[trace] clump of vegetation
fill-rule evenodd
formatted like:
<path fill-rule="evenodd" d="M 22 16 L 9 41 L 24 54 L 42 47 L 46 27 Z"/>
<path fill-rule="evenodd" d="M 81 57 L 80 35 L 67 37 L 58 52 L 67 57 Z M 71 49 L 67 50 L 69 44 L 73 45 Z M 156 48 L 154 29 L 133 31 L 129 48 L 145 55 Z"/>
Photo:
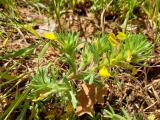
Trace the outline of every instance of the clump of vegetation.
<path fill-rule="evenodd" d="M 112 32 L 108 36 L 104 35 L 100 36 L 100 35 L 94 37 L 92 43 L 83 43 L 79 41 L 79 35 L 75 33 L 61 33 L 57 34 L 49 33 L 45 33 L 44 37 L 49 40 L 42 42 L 44 46 L 38 57 L 39 59 L 43 57 L 49 46 L 53 47 L 61 52 L 61 56 L 58 58 L 59 62 L 63 61 L 65 65 L 69 65 L 68 69 L 66 69 L 62 74 L 60 71 L 61 67 L 57 69 L 53 63 L 49 63 L 46 68 L 40 68 L 37 72 L 35 76 L 33 76 L 31 83 L 26 86 L 25 92 L 13 102 L 3 115 L 2 117 L 6 119 L 10 116 L 11 112 L 21 104 L 19 103 L 27 104 L 22 101 L 30 101 L 27 108 L 25 106 L 26 111 L 33 103 L 37 112 L 31 114 L 39 114 L 38 109 L 42 105 L 41 101 L 47 101 L 56 97 L 60 98 L 66 108 L 71 99 L 72 107 L 72 111 L 76 109 L 78 101 L 75 95 L 78 92 L 74 86 L 72 82 L 83 82 L 87 83 L 92 84 L 100 83 L 102 85 L 111 78 L 114 79 L 115 75 L 118 75 L 120 72 L 111 70 L 115 67 L 119 67 L 121 69 L 132 69 L 132 64 L 140 65 L 151 58 L 152 56 L 153 45 L 147 41 L 143 35 L 130 35 L 132 34 L 127 35 L 121 32 L 120 31 L 116 37 Z M 13 54 L 6 55 L 11 57 L 19 57 L 17 55 L 21 56 L 24 54 L 28 54 L 31 48 L 26 48 L 28 49 L 23 49 Z M 1 59 L 7 59 L 4 55 Z M 82 45 L 81 50 L 77 47 Z M 79 54 L 78 59 L 75 55 Z M 20 114 L 21 118 L 23 116 Z"/>
<path fill-rule="evenodd" d="M 5 120 L 14 118 L 19 120 L 22 119 L 79 119 L 91 119 L 132 120 L 147 119 L 152 120 L 158 118 L 155 109 L 158 109 L 159 91 L 159 84 L 158 74 L 152 67 L 156 69 L 159 62 L 155 59 L 155 55 L 159 55 L 158 49 L 159 37 L 158 33 L 159 27 L 159 4 L 158 0 L 153 2 L 153 7 L 148 0 L 142 1 L 130 0 L 126 1 L 122 0 L 72 0 L 68 1 L 64 0 L 55 0 L 21 1 L 2 0 L 0 3 L 3 7 L 0 11 L 4 11 L 1 16 L 4 18 L 0 22 L 0 40 L 1 46 L 0 55 L 0 65 L 3 69 L 0 69 L 0 86 L 1 90 L 0 95 L 0 118 Z M 132 30 L 132 23 L 140 25 L 141 28 Z M 29 18 L 20 17 L 20 12 L 25 13 Z M 110 23 L 116 23 L 117 27 L 110 27 Z M 147 32 L 150 28 L 153 30 L 151 35 Z M 81 13 L 85 11 L 86 15 Z M 4 20 L 8 20 L 7 24 Z M 50 29 L 50 26 L 55 27 Z M 97 14 L 98 18 L 95 17 Z"/>

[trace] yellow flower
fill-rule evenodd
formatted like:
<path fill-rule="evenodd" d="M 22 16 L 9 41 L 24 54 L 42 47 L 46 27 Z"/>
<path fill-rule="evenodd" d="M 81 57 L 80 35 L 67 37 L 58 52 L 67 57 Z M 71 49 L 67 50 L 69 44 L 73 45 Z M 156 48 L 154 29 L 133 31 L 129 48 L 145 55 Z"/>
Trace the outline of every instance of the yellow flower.
<path fill-rule="evenodd" d="M 116 41 L 116 37 L 114 33 L 110 33 L 109 36 L 109 38 L 108 38 L 112 46 L 114 47 L 119 43 Z"/>
<path fill-rule="evenodd" d="M 132 54 L 130 50 L 128 50 L 127 53 L 127 60 L 126 58 L 127 62 L 130 62 L 132 58 Z"/>
<path fill-rule="evenodd" d="M 55 34 L 54 34 L 50 32 L 46 32 L 48 33 L 44 33 L 44 38 L 51 40 L 53 40 L 59 44 L 59 45 L 63 46 L 63 43 L 58 40 Z"/>
<path fill-rule="evenodd" d="M 99 71 L 99 76 L 109 78 L 111 75 L 105 66 L 103 66 Z"/>
<path fill-rule="evenodd" d="M 56 35 L 50 32 L 46 32 L 48 33 L 44 33 L 44 38 L 51 40 L 53 40 L 57 41 L 57 39 Z"/>
<path fill-rule="evenodd" d="M 126 34 L 122 32 L 118 32 L 118 35 L 116 37 L 120 40 L 122 41 L 126 39 L 127 38 Z"/>

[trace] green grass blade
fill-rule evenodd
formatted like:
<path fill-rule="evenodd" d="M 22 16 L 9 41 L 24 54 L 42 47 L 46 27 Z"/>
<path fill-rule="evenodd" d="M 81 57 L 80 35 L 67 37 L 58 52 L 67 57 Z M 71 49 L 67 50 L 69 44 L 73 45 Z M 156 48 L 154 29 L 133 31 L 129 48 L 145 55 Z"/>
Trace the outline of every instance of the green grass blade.
<path fill-rule="evenodd" d="M 50 45 L 50 42 L 48 42 L 48 43 L 44 45 L 43 49 L 41 51 L 38 56 L 38 61 L 40 61 L 43 57 L 48 49 Z"/>
<path fill-rule="evenodd" d="M 3 57 L 0 57 L 0 60 L 11 58 L 21 57 L 25 57 L 33 52 L 33 51 L 36 47 L 36 45 L 32 45 L 26 48 L 22 49 L 21 49 L 17 51 L 10 53 L 9 53 Z"/>
<path fill-rule="evenodd" d="M 12 75 L 5 72 L 1 72 L 3 73 L 0 73 L 0 79 L 10 80 L 18 78 L 17 77 Z"/>
<path fill-rule="evenodd" d="M 23 94 L 22 94 L 18 97 L 17 97 L 15 101 L 11 103 L 11 104 L 0 118 L 0 119 L 7 120 L 8 118 L 16 107 L 21 104 L 21 103 L 27 96 L 31 89 L 30 86 L 29 88 L 25 90 Z"/>
<path fill-rule="evenodd" d="M 24 120 L 25 116 L 26 118 L 26 113 L 29 106 L 27 102 L 25 102 L 23 106 L 23 108 L 20 114 L 17 118 L 16 120 Z"/>
<path fill-rule="evenodd" d="M 129 120 L 131 119 L 129 113 L 127 113 L 127 111 L 123 108 L 121 108 L 122 111 L 126 119 Z"/>
<path fill-rule="evenodd" d="M 76 109 L 77 105 L 77 100 L 73 92 L 73 91 L 68 92 L 70 93 L 71 99 L 72 104 L 74 109 Z"/>

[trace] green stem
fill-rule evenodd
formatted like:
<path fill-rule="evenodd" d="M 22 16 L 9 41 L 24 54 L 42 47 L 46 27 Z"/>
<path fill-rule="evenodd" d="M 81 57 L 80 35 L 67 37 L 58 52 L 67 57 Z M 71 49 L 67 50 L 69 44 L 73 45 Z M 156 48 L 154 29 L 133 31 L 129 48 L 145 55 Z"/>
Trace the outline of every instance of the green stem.
<path fill-rule="evenodd" d="M 125 19 L 122 25 L 121 25 L 123 33 L 125 33 L 127 26 L 128 21 L 130 16 L 130 11 L 128 11 L 126 15 Z"/>
<path fill-rule="evenodd" d="M 58 22 L 60 29 L 61 31 L 62 29 L 62 27 L 60 21 L 60 4 L 59 4 L 54 0 L 53 0 L 53 4 L 56 15 L 56 18 Z"/>

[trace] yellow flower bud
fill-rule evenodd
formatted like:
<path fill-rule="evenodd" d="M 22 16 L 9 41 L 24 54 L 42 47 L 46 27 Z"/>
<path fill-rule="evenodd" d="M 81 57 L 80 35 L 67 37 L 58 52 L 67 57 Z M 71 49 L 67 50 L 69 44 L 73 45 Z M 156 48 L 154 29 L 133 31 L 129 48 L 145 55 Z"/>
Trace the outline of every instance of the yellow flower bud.
<path fill-rule="evenodd" d="M 99 71 L 99 76 L 107 78 L 109 78 L 111 75 L 105 66 L 103 66 Z"/>
<path fill-rule="evenodd" d="M 110 33 L 109 36 L 109 38 L 108 38 L 112 46 L 114 47 L 119 43 L 116 41 L 116 37 L 114 33 Z"/>
<path fill-rule="evenodd" d="M 46 32 L 48 33 L 44 33 L 44 38 L 51 40 L 53 40 L 57 41 L 57 37 L 55 36 L 56 35 L 50 32 Z"/>
<path fill-rule="evenodd" d="M 120 40 L 122 41 L 126 39 L 127 38 L 126 34 L 122 32 L 118 32 L 118 35 L 116 37 Z"/>
<path fill-rule="evenodd" d="M 60 45 L 63 46 L 63 43 L 59 40 L 58 40 L 56 35 L 50 32 L 46 32 L 48 33 L 44 33 L 44 38 L 55 41 L 56 42 Z"/>
<path fill-rule="evenodd" d="M 127 62 L 130 62 L 132 58 L 132 54 L 130 50 L 128 50 L 127 53 Z"/>

